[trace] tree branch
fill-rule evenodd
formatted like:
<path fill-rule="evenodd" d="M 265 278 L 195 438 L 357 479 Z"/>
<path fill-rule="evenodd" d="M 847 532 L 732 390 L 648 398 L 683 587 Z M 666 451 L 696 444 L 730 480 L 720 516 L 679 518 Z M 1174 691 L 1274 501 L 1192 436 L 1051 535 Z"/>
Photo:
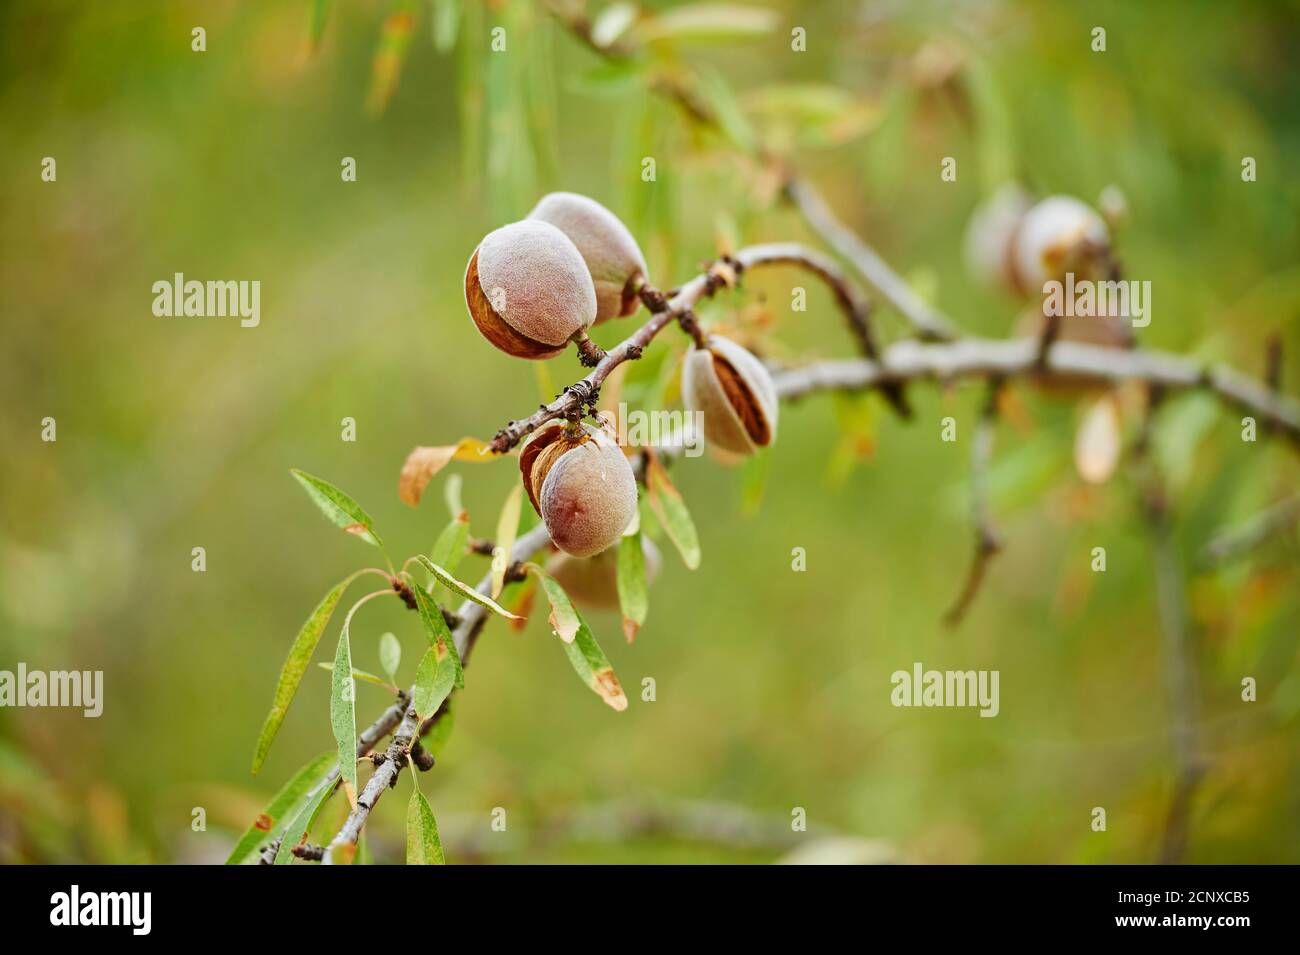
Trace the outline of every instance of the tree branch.
<path fill-rule="evenodd" d="M 417 740 L 435 724 L 445 710 L 441 709 L 422 724 L 415 710 L 412 687 L 390 744 L 357 799 L 357 804 L 326 849 L 323 861 L 329 864 L 335 851 L 344 845 L 355 845 L 372 809 L 386 789 L 393 787 Z M 463 662 L 467 666 L 479 632 L 486 621 L 488 610 L 480 604 L 466 599 L 456 613 L 460 622 L 451 635 Z M 539 525 L 517 539 L 510 555 L 512 561 L 525 561 L 551 541 L 544 525 Z M 491 594 L 492 577 L 489 573 L 478 585 L 479 593 Z"/>
<path fill-rule="evenodd" d="M 992 451 L 994 432 L 997 419 L 1001 379 L 995 377 L 990 383 L 989 392 L 972 440 L 971 453 L 971 475 L 972 515 L 976 539 L 973 557 L 963 589 L 944 617 L 945 624 L 953 628 L 962 621 L 978 593 L 986 574 L 989 563 L 1002 547 L 1001 538 L 996 531 L 988 514 L 986 476 Z"/>
<path fill-rule="evenodd" d="M 776 370 L 774 378 L 779 396 L 789 398 L 824 390 L 858 390 L 880 387 L 887 382 L 925 380 L 945 382 L 966 378 L 1024 378 L 1105 384 L 1131 380 L 1157 386 L 1167 391 L 1200 390 L 1214 394 L 1227 405 L 1244 410 L 1273 427 L 1300 448 L 1300 401 L 1276 393 L 1227 366 L 1206 367 L 1193 360 L 1156 350 L 1119 349 L 1060 340 L 1050 348 L 1041 369 L 1038 364 L 1038 342 L 1031 338 L 1003 340 L 965 338 L 949 343 L 925 344 L 912 340 L 899 341 L 887 349 L 879 362 L 861 359 L 823 361 L 800 367 Z"/>
<path fill-rule="evenodd" d="M 1151 445 L 1155 414 L 1165 394 L 1157 385 L 1148 389 L 1148 402 L 1142 430 L 1135 449 L 1139 473 L 1140 509 L 1151 539 L 1156 574 L 1157 600 L 1163 640 L 1171 739 L 1176 767 L 1173 793 L 1166 818 L 1159 861 L 1163 864 L 1176 864 L 1182 859 L 1189 836 L 1191 799 L 1204 770 L 1197 743 L 1196 673 L 1182 570 L 1172 535 L 1168 499 Z"/>
<path fill-rule="evenodd" d="M 587 376 L 569 386 L 554 400 L 526 418 L 510 422 L 497 432 L 490 444 L 492 453 L 506 453 L 542 424 L 558 418 L 578 416 L 595 404 L 604 381 L 621 363 L 639 358 L 644 350 L 664 327 L 688 314 L 698 302 L 712 296 L 720 288 L 732 284 L 741 273 L 754 268 L 786 264 L 805 268 L 827 283 L 855 329 L 866 326 L 867 316 L 862 297 L 831 259 L 816 251 L 794 243 L 773 243 L 746 247 L 729 257 L 711 263 L 707 270 L 682 286 L 669 299 L 654 289 L 643 289 L 642 298 L 651 304 L 652 315 L 644 324 L 605 355 Z M 866 340 L 871 341 L 868 327 Z"/>
<path fill-rule="evenodd" d="M 1218 565 L 1250 552 L 1260 546 L 1271 537 L 1294 527 L 1300 519 L 1300 494 L 1296 494 L 1276 502 L 1238 526 L 1223 532 L 1213 538 L 1204 548 L 1201 555 L 1201 562 L 1208 566 Z"/>

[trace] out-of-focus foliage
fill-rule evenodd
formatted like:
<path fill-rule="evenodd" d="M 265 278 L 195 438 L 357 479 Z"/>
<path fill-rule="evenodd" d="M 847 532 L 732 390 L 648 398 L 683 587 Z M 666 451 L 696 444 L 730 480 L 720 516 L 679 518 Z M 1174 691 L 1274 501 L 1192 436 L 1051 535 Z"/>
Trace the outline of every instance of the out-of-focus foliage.
<path fill-rule="evenodd" d="M 727 243 L 813 238 L 737 146 L 761 143 L 800 166 L 880 252 L 969 331 L 1009 334 L 1018 306 L 971 282 L 961 267 L 961 230 L 978 199 L 1007 178 L 1092 201 L 1113 182 L 1129 200 L 1117 246 L 1127 275 L 1153 282 L 1153 321 L 1141 341 L 1260 371 L 1269 335 L 1285 342 L 1283 383 L 1300 382 L 1295 10 L 1274 3 L 761 2 L 726 21 L 662 2 L 670 17 L 608 15 L 602 29 L 647 51 L 629 66 L 604 63 L 527 2 L 19 3 L 0 8 L 0 441 L 0 668 L 104 670 L 104 711 L 0 709 L 0 861 L 221 861 L 297 769 L 329 744 L 330 673 L 310 667 L 259 776 L 247 764 L 291 639 L 328 585 L 379 555 L 326 528 L 286 470 L 325 475 L 365 502 L 391 554 L 426 553 L 447 522 L 438 490 L 413 511 L 395 493 L 407 452 L 491 433 L 538 402 L 535 372 L 485 346 L 463 311 L 463 268 L 478 239 L 555 188 L 588 192 L 622 216 L 639 238 L 657 284 L 671 288 Z M 980 389 L 915 387 L 910 425 L 870 399 L 815 398 L 782 410 L 782 440 L 755 465 L 728 469 L 709 458 L 677 460 L 642 529 L 700 556 L 698 571 L 666 558 L 635 643 L 623 643 L 619 611 L 582 611 L 603 652 L 582 644 L 572 662 L 595 672 L 605 655 L 627 688 L 628 711 L 616 714 L 574 683 L 539 600 L 522 631 L 491 619 L 455 711 L 429 743 L 439 765 L 419 781 L 440 815 L 415 855 L 462 861 L 771 861 L 790 851 L 790 811 L 802 806 L 829 857 L 947 861 L 1149 861 L 1158 840 L 1172 769 L 1151 559 L 1126 462 L 1105 485 L 1084 485 L 1072 462 L 1082 404 L 1024 387 L 1008 389 L 989 480 L 992 512 L 1007 543 L 961 630 L 940 626 L 969 558 L 967 446 L 938 440 L 940 418 L 974 421 Z M 1210 763 L 1191 815 L 1192 861 L 1300 861 L 1300 578 L 1294 534 L 1214 571 L 1195 560 L 1207 539 L 1298 487 L 1295 453 L 1277 444 L 1241 442 L 1240 416 L 1191 396 L 1162 409 L 1156 451 L 1167 477 L 1196 636 L 1201 736 Z M 787 362 L 850 349 L 829 295 L 795 272 L 771 271 L 698 310 Z M 1001 670 L 1001 715 L 891 707 L 889 674 L 912 666 Z M 150 286 L 174 275 L 262 281 L 262 323 L 152 316 Z M 402 641 L 397 683 L 411 685 L 428 644 L 419 619 L 397 600 L 374 600 L 356 615 L 349 638 L 356 669 L 383 673 L 382 633 Z M 511 462 L 449 463 L 433 484 L 465 476 L 451 511 L 474 514 L 468 533 L 487 538 L 519 474 Z M 621 395 L 635 408 L 674 402 L 682 342 L 668 335 L 624 375 Z M 649 88 L 683 65 L 701 73 L 698 95 L 724 119 L 725 137 L 701 131 Z M 376 808 L 364 857 L 402 859 L 406 805 L 392 795 Z M 363 681 L 354 691 L 361 726 L 392 702 L 389 692 Z M 569 355 L 546 366 L 545 392 L 580 376 Z M 291 808 L 336 827 L 346 800 Z M 456 577 L 476 582 L 490 564 L 467 553 Z M 594 330 L 606 346 L 630 329 L 625 320 Z M 489 830 L 495 806 L 510 807 L 509 834 Z M 791 285 L 808 285 L 808 311 L 791 311 Z M 1108 808 L 1108 832 L 1090 832 L 1090 810 Z M 1245 676 L 1258 680 L 1259 702 L 1240 702 Z M 939 180 L 943 157 L 958 159 L 957 182 Z M 44 417 L 57 419 L 57 443 L 39 440 Z M 1258 182 L 1241 182 L 1244 156 L 1258 161 Z M 1091 571 L 1092 548 L 1106 547 L 1107 572 Z M 1089 49 L 1096 25 L 1107 28 L 1107 52 Z M 44 156 L 57 159 L 57 182 L 40 180 Z M 206 28 L 207 52 L 190 50 L 193 27 Z M 340 441 L 342 418 L 356 419 L 356 442 Z M 806 30 L 807 52 L 791 51 L 792 28 Z M 357 182 L 341 181 L 344 157 L 356 159 Z"/>

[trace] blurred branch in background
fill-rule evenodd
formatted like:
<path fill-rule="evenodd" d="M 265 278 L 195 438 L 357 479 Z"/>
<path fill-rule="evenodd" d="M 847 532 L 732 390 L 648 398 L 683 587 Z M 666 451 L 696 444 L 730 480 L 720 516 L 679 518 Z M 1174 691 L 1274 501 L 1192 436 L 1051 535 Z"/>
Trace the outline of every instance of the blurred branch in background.
<path fill-rule="evenodd" d="M 781 853 L 778 862 L 796 863 L 892 864 L 906 861 L 889 842 L 853 836 L 828 827 L 810 825 L 806 831 L 794 831 L 789 816 L 752 810 L 739 805 L 716 801 L 642 799 L 580 805 L 549 812 L 522 830 L 526 836 L 495 832 L 484 826 L 481 815 L 445 814 L 440 821 L 444 843 L 460 857 L 470 860 L 523 849 L 546 849 L 561 845 L 596 843 L 625 844 L 641 840 L 661 839 L 741 850 Z"/>

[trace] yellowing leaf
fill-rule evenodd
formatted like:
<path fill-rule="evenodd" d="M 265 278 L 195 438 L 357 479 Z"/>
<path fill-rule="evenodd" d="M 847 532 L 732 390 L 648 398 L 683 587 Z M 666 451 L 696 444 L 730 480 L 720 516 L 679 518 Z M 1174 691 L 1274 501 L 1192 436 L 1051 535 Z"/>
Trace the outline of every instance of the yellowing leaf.
<path fill-rule="evenodd" d="M 508 619 L 514 619 L 516 615 L 507 610 L 475 588 L 455 578 L 443 568 L 434 563 L 428 558 L 422 555 L 417 555 L 417 559 L 436 579 L 440 583 L 455 593 L 490 610 L 495 613 Z"/>
<path fill-rule="evenodd" d="M 551 607 L 551 612 L 548 619 L 551 626 L 558 636 L 566 643 L 572 643 L 581 625 L 580 620 L 570 600 L 561 585 L 539 565 L 530 562 L 526 567 L 541 583 Z"/>
<path fill-rule="evenodd" d="M 490 452 L 488 443 L 472 437 L 465 437 L 452 446 L 420 446 L 413 449 L 404 462 L 399 478 L 399 499 L 411 506 L 417 506 L 424 491 L 430 480 L 452 460 L 480 463 L 492 460 L 499 456 Z"/>
<path fill-rule="evenodd" d="M 648 595 L 646 566 L 641 533 L 637 531 L 620 539 L 617 561 L 616 583 L 623 620 L 624 635 L 629 643 L 633 641 L 648 612 Z"/>
<path fill-rule="evenodd" d="M 680 553 L 686 566 L 692 570 L 699 567 L 701 554 L 697 533 L 684 501 L 654 454 L 646 454 L 646 473 L 649 507 Z"/>
<path fill-rule="evenodd" d="M 616 711 L 625 711 L 628 706 L 628 700 L 608 659 L 597 643 L 590 629 L 576 610 L 579 622 L 579 628 L 572 642 L 562 644 L 573 668 L 588 686 L 608 705 Z"/>
<path fill-rule="evenodd" d="M 494 550 L 492 566 L 492 585 L 491 594 L 493 598 L 499 596 L 504 586 L 504 580 L 517 534 L 521 510 L 522 492 L 522 484 L 516 484 L 509 494 L 503 507 L 498 521 L 496 543 Z"/>

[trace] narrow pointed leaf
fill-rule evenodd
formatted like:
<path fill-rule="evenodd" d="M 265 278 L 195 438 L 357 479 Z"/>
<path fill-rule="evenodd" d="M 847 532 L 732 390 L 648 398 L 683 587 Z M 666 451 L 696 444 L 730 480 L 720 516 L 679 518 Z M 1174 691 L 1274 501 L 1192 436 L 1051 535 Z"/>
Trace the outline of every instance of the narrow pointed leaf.
<path fill-rule="evenodd" d="M 311 828 L 324 804 L 333 791 L 333 785 L 320 786 L 318 791 L 305 801 L 287 827 L 274 859 L 274 865 L 287 865 L 293 861 L 292 849 L 301 843 Z"/>
<path fill-rule="evenodd" d="M 398 688 L 378 675 L 353 667 L 351 673 L 353 679 L 369 683 L 395 692 Z M 335 665 L 331 662 L 322 662 L 317 665 L 323 669 L 332 673 Z"/>
<path fill-rule="evenodd" d="M 648 502 L 650 509 L 678 550 L 688 568 L 694 570 L 700 565 L 701 553 L 697 533 L 684 501 L 655 456 L 651 455 L 646 458 L 646 471 L 648 491 Z"/>
<path fill-rule="evenodd" d="M 453 637 L 440 608 L 431 596 L 421 587 L 413 585 L 412 590 L 416 598 L 419 615 L 427 638 L 431 647 L 437 652 L 441 645 L 449 652 L 455 675 L 454 685 L 459 688 L 464 686 L 463 667 Z"/>
<path fill-rule="evenodd" d="M 544 570 L 539 564 L 531 563 L 526 567 L 540 582 L 552 609 L 548 620 L 555 633 L 566 643 L 572 643 L 581 625 L 580 619 L 570 599 L 558 581 Z"/>
<path fill-rule="evenodd" d="M 314 54 L 319 50 L 327 22 L 330 4 L 330 0 L 312 0 L 309 23 L 309 33 L 308 40 L 309 52 Z"/>
<path fill-rule="evenodd" d="M 460 596 L 479 604 L 507 619 L 515 619 L 516 615 L 507 610 L 491 598 L 483 594 L 475 588 L 455 578 L 445 569 L 422 555 L 418 555 L 417 559 L 437 580 L 441 584 Z"/>
<path fill-rule="evenodd" d="M 456 569 L 466 552 L 469 533 L 469 524 L 468 513 L 461 511 L 440 533 L 429 554 L 432 563 L 442 568 L 450 575 L 454 575 Z"/>
<path fill-rule="evenodd" d="M 620 540 L 617 558 L 617 569 L 616 580 L 625 636 L 630 643 L 645 620 L 648 610 L 648 593 L 644 546 L 639 528 L 634 534 L 626 535 Z"/>
<path fill-rule="evenodd" d="M 396 675 L 400 665 L 402 652 L 400 642 L 392 632 L 386 632 L 381 636 L 379 646 L 379 656 L 381 668 L 391 681 L 396 682 Z"/>
<path fill-rule="evenodd" d="M 518 531 L 523 489 L 521 484 L 516 484 L 508 496 L 498 520 L 496 546 L 493 557 L 491 594 L 493 598 L 499 596 L 504 586 L 504 578 L 510 563 L 511 556 Z"/>
<path fill-rule="evenodd" d="M 242 864 L 255 857 L 263 846 L 274 838 L 298 812 L 314 786 L 322 782 L 334 765 L 336 754 L 331 751 L 322 754 L 301 768 L 275 796 L 243 834 L 225 862 L 229 865 Z"/>
<path fill-rule="evenodd" d="M 423 740 L 424 749 L 436 759 L 441 757 L 455 725 L 455 710 L 456 700 L 454 696 L 447 703 L 444 712 L 428 731 Z"/>
<path fill-rule="evenodd" d="M 271 709 L 260 732 L 252 764 L 252 774 L 258 773 L 280 727 L 322 634 L 351 578 L 335 586 L 322 600 L 303 625 L 291 646 L 278 681 Z"/>
<path fill-rule="evenodd" d="M 571 664 L 582 680 L 608 705 L 616 711 L 627 710 L 628 700 L 608 659 L 597 643 L 589 627 L 579 614 L 579 628 L 573 642 L 562 644 Z"/>
<path fill-rule="evenodd" d="M 466 512 L 463 506 L 461 490 L 463 482 L 461 475 L 457 473 L 449 474 L 444 484 L 444 500 L 448 508 L 449 513 L 452 519 L 456 519 Z"/>
<path fill-rule="evenodd" d="M 291 473 L 330 521 L 343 530 L 377 547 L 382 547 L 382 542 L 373 529 L 373 521 L 369 514 L 353 499 L 339 488 L 323 480 L 296 469 L 291 469 Z"/>
<path fill-rule="evenodd" d="M 417 713 L 422 721 L 433 715 L 455 688 L 457 672 L 451 653 L 447 648 L 451 641 L 440 641 L 438 645 L 427 650 L 421 659 L 416 674 L 412 699 Z"/>
<path fill-rule="evenodd" d="M 433 40 L 435 48 L 439 53 L 446 53 L 453 49 L 458 31 L 461 11 L 461 0 L 433 0 L 434 11 L 432 21 Z"/>
<path fill-rule="evenodd" d="M 408 804 L 407 819 L 407 840 L 406 861 L 407 865 L 445 865 L 445 858 L 439 837 L 435 818 L 430 805 L 419 789 L 415 788 Z"/>
<path fill-rule="evenodd" d="M 331 677 L 331 698 L 330 705 L 331 725 L 337 746 L 341 779 L 350 804 L 355 808 L 357 785 L 355 699 L 355 681 L 352 676 L 349 628 L 346 620 L 338 642 Z"/>

